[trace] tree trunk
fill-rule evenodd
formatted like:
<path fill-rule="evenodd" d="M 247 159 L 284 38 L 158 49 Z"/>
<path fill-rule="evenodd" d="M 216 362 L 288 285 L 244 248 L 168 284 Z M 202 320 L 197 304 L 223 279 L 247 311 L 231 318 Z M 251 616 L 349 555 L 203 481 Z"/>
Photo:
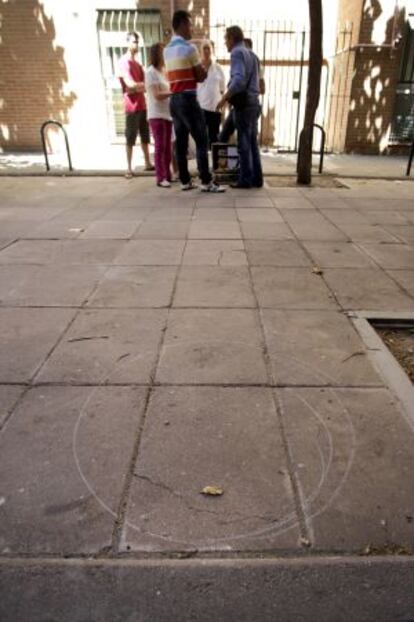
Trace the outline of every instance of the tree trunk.
<path fill-rule="evenodd" d="M 309 185 L 311 181 L 312 155 L 313 126 L 320 97 L 321 74 L 323 57 L 322 48 L 323 25 L 322 8 L 322 0 L 309 0 L 310 24 L 310 42 L 309 65 L 307 92 L 304 126 L 300 136 L 297 172 L 297 183 Z"/>

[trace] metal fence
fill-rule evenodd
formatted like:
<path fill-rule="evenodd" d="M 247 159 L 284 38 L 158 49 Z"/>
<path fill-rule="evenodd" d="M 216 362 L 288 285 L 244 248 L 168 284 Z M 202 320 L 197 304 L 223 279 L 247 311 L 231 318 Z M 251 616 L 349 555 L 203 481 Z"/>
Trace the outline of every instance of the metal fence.
<path fill-rule="evenodd" d="M 237 22 L 246 36 L 252 39 L 253 49 L 258 56 L 262 64 L 266 86 L 266 93 L 262 99 L 263 112 L 260 125 L 260 137 L 262 146 L 276 149 L 281 152 L 296 152 L 298 147 L 299 134 L 303 124 L 306 100 L 309 63 L 309 31 L 307 27 L 301 27 L 290 22 L 255 20 L 257 21 Z M 325 128 L 328 136 L 327 149 L 332 150 L 338 141 L 342 126 L 346 121 L 343 117 L 345 105 L 345 93 L 348 88 L 348 78 L 347 65 L 340 56 L 340 50 L 348 46 L 352 36 L 351 29 L 338 33 L 335 56 L 323 60 L 321 83 L 321 96 L 315 122 Z M 210 25 L 210 37 L 215 44 L 217 61 L 229 72 L 229 55 L 224 44 L 225 28 L 231 24 L 223 20 Z M 314 150 L 320 149 L 320 135 L 315 135 Z"/>

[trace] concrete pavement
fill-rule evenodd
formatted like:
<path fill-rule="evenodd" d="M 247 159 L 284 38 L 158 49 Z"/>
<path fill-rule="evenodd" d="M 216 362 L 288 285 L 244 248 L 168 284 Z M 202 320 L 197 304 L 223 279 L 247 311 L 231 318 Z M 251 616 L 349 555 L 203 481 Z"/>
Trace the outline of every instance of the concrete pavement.
<path fill-rule="evenodd" d="M 414 185 L 410 182 L 347 180 L 348 189 L 266 188 L 259 191 L 231 191 L 218 197 L 156 188 L 152 179 L 85 178 L 0 178 L 0 528 L 1 620 L 274 620 L 414 620 L 414 562 L 414 450 L 410 418 L 369 357 L 369 351 L 348 314 L 360 310 L 414 313 Z M 206 486 L 220 486 L 224 494 L 212 497 L 201 493 Z M 76 592 L 79 604 L 71 610 L 71 599 Z"/>

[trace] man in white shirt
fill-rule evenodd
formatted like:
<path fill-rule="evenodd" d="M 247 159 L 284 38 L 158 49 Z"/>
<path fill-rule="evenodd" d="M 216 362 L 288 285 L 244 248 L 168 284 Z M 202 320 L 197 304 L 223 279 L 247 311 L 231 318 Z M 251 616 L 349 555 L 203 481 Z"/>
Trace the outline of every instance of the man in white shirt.
<path fill-rule="evenodd" d="M 210 149 L 212 143 L 217 142 L 221 121 L 221 113 L 216 110 L 218 103 L 225 91 L 225 76 L 222 68 L 213 58 L 212 42 L 208 41 L 203 41 L 201 45 L 202 61 L 202 65 L 207 72 L 207 76 L 204 82 L 198 84 L 197 93 L 199 102 L 205 116 L 208 132 L 209 143 Z"/>

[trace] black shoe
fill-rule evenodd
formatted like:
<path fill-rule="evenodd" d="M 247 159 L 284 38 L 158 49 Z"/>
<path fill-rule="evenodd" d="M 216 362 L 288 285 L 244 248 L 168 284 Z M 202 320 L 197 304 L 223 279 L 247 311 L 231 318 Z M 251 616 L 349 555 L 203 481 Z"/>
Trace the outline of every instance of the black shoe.
<path fill-rule="evenodd" d="M 237 183 L 231 183 L 230 186 L 231 188 L 238 189 L 251 189 L 252 187 L 251 185 L 243 184 L 239 182 L 235 182 Z"/>

